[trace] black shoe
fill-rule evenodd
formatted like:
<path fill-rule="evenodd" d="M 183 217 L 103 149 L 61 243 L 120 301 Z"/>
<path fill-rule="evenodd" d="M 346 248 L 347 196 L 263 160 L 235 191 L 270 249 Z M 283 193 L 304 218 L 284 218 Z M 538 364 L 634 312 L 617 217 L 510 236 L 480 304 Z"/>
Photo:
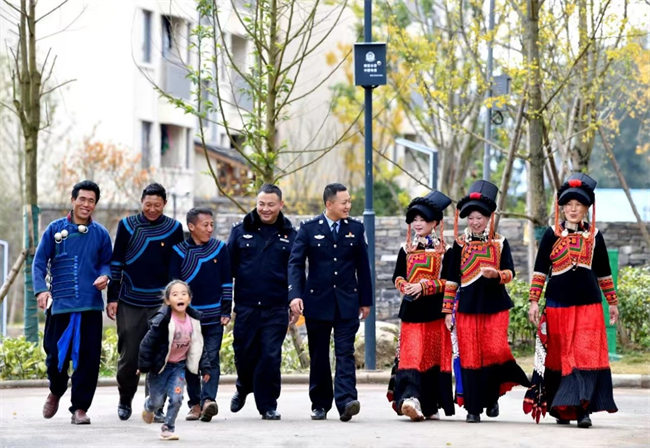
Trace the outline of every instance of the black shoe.
<path fill-rule="evenodd" d="M 584 414 L 586 415 L 579 416 L 577 422 L 577 426 L 580 428 L 588 428 L 592 426 L 592 422 L 588 414 Z"/>
<path fill-rule="evenodd" d="M 344 422 L 351 420 L 352 416 L 357 415 L 360 410 L 360 403 L 356 400 L 352 400 L 345 405 L 343 413 L 340 416 L 340 420 Z"/>
<path fill-rule="evenodd" d="M 498 402 L 496 402 L 486 410 L 486 415 L 489 417 L 497 417 L 499 414 L 499 407 Z"/>
<path fill-rule="evenodd" d="M 474 414 L 470 414 L 468 413 L 466 418 L 466 422 L 469 423 L 479 423 L 480 421 L 480 415 Z"/>
<path fill-rule="evenodd" d="M 246 400 L 246 395 L 240 394 L 239 391 L 236 391 L 231 399 L 230 408 L 231 412 L 235 413 L 239 411 L 244 407 Z"/>
<path fill-rule="evenodd" d="M 125 421 L 129 419 L 132 414 L 132 408 L 130 404 L 127 404 L 119 403 L 117 409 L 118 416 L 120 420 Z"/>
<path fill-rule="evenodd" d="M 570 420 L 565 419 L 561 419 L 557 418 L 556 420 L 556 424 L 561 425 L 568 425 L 570 424 Z"/>
<path fill-rule="evenodd" d="M 321 408 L 317 408 L 312 410 L 311 415 L 311 419 L 314 420 L 326 420 L 327 416 L 327 412 L 325 409 Z"/>
<path fill-rule="evenodd" d="M 154 412 L 154 420 L 152 420 L 156 423 L 164 423 L 165 421 L 165 415 L 162 408 L 160 408 Z"/>
<path fill-rule="evenodd" d="M 278 411 L 274 409 L 266 411 L 263 415 L 262 413 L 262 419 L 265 420 L 280 420 L 281 418 L 281 414 L 277 412 Z"/>

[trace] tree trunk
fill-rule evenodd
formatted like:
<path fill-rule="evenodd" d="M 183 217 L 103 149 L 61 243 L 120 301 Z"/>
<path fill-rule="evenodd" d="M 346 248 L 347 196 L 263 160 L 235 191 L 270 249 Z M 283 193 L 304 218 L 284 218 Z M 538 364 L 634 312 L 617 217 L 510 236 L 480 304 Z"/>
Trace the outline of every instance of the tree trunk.
<path fill-rule="evenodd" d="M 19 45 L 18 74 L 20 82 L 19 100 L 15 100 L 21 123 L 25 144 L 25 200 L 23 208 L 24 218 L 24 248 L 26 255 L 24 270 L 24 330 L 26 339 L 33 342 L 38 342 L 38 320 L 36 302 L 34 295 L 31 269 L 35 248 L 38 242 L 38 228 L 39 210 L 38 205 L 37 172 L 38 136 L 40 125 L 40 107 L 42 78 L 37 65 L 36 56 L 36 42 L 35 31 L 36 23 L 35 0 L 29 0 L 29 7 L 25 0 L 21 0 L 21 23 L 19 29 Z"/>
<path fill-rule="evenodd" d="M 541 112 L 542 105 L 539 42 L 539 12 L 542 0 L 528 0 L 528 20 L 526 32 L 526 44 L 528 51 L 528 101 L 530 105 L 528 115 L 529 174 L 528 179 L 531 196 L 530 211 L 533 222 L 537 228 L 545 227 L 547 220 L 547 215 L 544 182 L 544 174 L 545 156 L 543 148 L 543 118 Z M 536 237 L 539 232 L 535 231 Z"/>

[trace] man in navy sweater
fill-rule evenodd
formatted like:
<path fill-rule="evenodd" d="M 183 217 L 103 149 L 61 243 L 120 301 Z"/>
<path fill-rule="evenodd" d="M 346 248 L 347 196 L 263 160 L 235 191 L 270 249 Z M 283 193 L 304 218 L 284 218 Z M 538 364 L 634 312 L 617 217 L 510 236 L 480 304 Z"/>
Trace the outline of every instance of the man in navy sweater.
<path fill-rule="evenodd" d="M 109 284 L 106 311 L 109 318 L 116 319 L 118 336 L 118 348 L 119 356 L 117 374 L 117 379 L 119 394 L 118 415 L 121 420 L 126 420 L 132 415 L 131 403 L 137 389 L 139 377 L 137 373 L 138 365 L 139 346 L 148 329 L 148 322 L 156 313 L 162 304 L 161 293 L 169 281 L 169 264 L 172 247 L 183 240 L 183 232 L 181 224 L 176 220 L 163 215 L 164 207 L 166 203 L 166 191 L 162 185 L 155 183 L 147 186 L 143 191 L 141 199 L 142 209 L 141 213 L 124 218 L 119 222 L 111 262 L 111 272 L 113 281 Z"/>
<path fill-rule="evenodd" d="M 210 380 L 202 383 L 200 376 L 187 371 L 186 376 L 190 410 L 185 420 L 199 420 L 208 422 L 219 412 L 216 400 L 220 374 L 220 360 L 219 355 L 223 334 L 223 327 L 229 323 L 231 317 L 232 291 L 232 281 L 229 254 L 225 243 L 212 237 L 214 226 L 213 212 L 207 208 L 193 208 L 187 214 L 187 225 L 191 235 L 188 239 L 174 246 L 170 264 L 170 278 L 186 281 L 192 292 L 192 307 L 201 312 L 201 330 L 206 354 L 211 367 Z"/>
<path fill-rule="evenodd" d="M 238 412 L 244 405 L 247 394 L 253 392 L 258 410 L 264 420 L 280 420 L 281 416 L 276 410 L 281 388 L 281 364 L 282 346 L 288 327 L 287 264 L 296 233 L 291 223 L 280 211 L 283 207 L 282 192 L 276 185 L 264 184 L 258 192 L 256 208 L 246 215 L 241 223 L 234 224 L 228 243 L 235 282 L 235 317 L 233 346 L 237 371 L 237 390 L 231 401 L 231 412 Z"/>

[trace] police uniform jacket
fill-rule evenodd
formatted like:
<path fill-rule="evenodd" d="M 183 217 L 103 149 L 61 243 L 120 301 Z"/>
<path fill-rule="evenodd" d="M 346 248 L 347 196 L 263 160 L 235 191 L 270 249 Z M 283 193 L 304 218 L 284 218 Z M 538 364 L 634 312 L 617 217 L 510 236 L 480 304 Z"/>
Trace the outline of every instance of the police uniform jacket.
<path fill-rule="evenodd" d="M 235 280 L 234 291 L 235 313 L 240 306 L 249 306 L 263 308 L 288 307 L 287 287 L 288 289 L 287 268 L 290 252 L 296 236 L 296 231 L 290 221 L 280 212 L 276 221 L 273 225 L 266 226 L 262 223 L 256 210 L 253 210 L 244 217 L 243 221 L 234 225 L 228 241 L 228 247 L 232 269 L 232 275 Z"/>
<path fill-rule="evenodd" d="M 372 305 L 370 268 L 363 224 L 351 218 L 341 220 L 336 241 L 324 215 L 322 214 L 312 219 L 304 222 L 300 228 L 290 256 L 288 269 L 289 279 L 289 300 L 302 297 L 304 308 L 303 313 L 305 317 L 314 319 L 332 321 L 337 317 L 344 319 L 358 318 L 359 307 Z M 305 267 L 308 260 L 308 275 L 305 279 Z"/>

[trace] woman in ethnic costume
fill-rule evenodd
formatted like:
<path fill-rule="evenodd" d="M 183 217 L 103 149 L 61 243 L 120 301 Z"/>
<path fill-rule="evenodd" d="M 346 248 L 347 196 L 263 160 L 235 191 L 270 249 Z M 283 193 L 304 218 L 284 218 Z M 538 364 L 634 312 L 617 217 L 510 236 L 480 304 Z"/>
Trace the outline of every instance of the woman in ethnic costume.
<path fill-rule="evenodd" d="M 572 420 L 577 420 L 578 427 L 589 428 L 592 424 L 588 414 L 599 411 L 617 412 L 613 398 L 612 381 L 608 358 L 607 341 L 601 299 L 601 290 L 609 305 L 610 323 L 615 323 L 618 318 L 617 296 L 614 287 L 605 242 L 602 235 L 595 226 L 595 197 L 594 192 L 597 182 L 586 174 L 573 173 L 557 192 L 555 225 L 547 229 L 541 240 L 535 263 L 529 298 L 529 319 L 536 324 L 540 321 L 539 301 L 542 290 L 548 278 L 545 296 L 546 302 L 545 315 L 547 335 L 546 354 L 543 377 L 546 400 L 534 404 L 535 397 L 529 391 L 524 402 L 524 410 L 529 412 L 534 406 L 541 406 L 544 412 L 546 403 L 550 404 L 550 414 L 557 418 L 558 424 L 567 424 Z M 591 224 L 585 221 L 589 206 L 593 206 Z M 566 221 L 559 222 L 559 210 L 561 206 Z"/>
<path fill-rule="evenodd" d="M 443 409 L 447 417 L 454 414 L 451 371 L 451 342 L 449 334 L 445 327 L 441 308 L 445 283 L 444 276 L 447 260 L 447 248 L 442 237 L 442 224 L 437 235 L 436 229 L 443 219 L 443 210 L 452 202 L 448 197 L 436 190 L 426 196 L 415 198 L 410 204 L 406 212 L 407 233 L 406 244 L 400 248 L 393 278 L 396 287 L 403 296 L 399 314 L 401 326 L 397 366 L 393 387 L 393 395 L 388 396 L 398 414 L 408 416 L 414 421 L 439 418 L 438 409 Z M 415 232 L 415 240 L 411 240 L 412 228 Z"/>
<path fill-rule="evenodd" d="M 467 217 L 468 225 L 463 234 L 459 236 L 455 225 L 456 238 L 451 254 L 452 260 L 448 273 L 442 311 L 447 314 L 444 321 L 449 330 L 453 330 L 452 313 L 456 305 L 456 327 L 459 350 L 463 395 L 457 395 L 457 403 L 467 409 L 467 423 L 479 423 L 484 408 L 488 417 L 495 417 L 499 415 L 498 398 L 517 385 L 529 385 L 528 379 L 513 357 L 508 342 L 509 309 L 514 306 L 504 286 L 514 277 L 514 266 L 508 242 L 503 236 L 494 233 L 494 213 L 496 206 L 497 186 L 481 179 L 473 184 L 468 195 L 460 200 L 457 207 L 456 224 L 458 219 Z"/>

